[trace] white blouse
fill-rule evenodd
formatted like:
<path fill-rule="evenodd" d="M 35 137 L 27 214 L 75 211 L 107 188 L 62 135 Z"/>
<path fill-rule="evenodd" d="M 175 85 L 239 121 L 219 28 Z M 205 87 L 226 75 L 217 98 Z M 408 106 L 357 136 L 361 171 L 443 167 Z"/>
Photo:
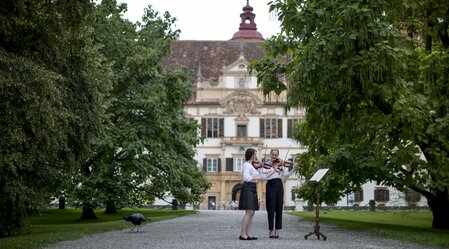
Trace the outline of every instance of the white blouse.
<path fill-rule="evenodd" d="M 261 173 L 259 170 L 255 169 L 251 163 L 247 162 L 245 162 L 242 166 L 242 173 L 244 182 L 252 182 L 256 183 L 257 181 L 257 179 L 252 179 L 256 176 L 262 176 L 264 180 L 266 179 L 266 175 L 262 174 Z"/>

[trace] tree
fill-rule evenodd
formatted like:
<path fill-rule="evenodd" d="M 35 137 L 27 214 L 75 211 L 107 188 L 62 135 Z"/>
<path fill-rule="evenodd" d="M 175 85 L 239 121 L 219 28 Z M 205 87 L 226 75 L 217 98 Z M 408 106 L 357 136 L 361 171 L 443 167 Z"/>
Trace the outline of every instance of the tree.
<path fill-rule="evenodd" d="M 106 128 L 102 138 L 98 140 L 89 160 L 85 164 L 86 171 L 81 171 L 75 179 L 77 188 L 75 192 L 80 205 L 88 205 L 90 210 L 102 203 L 106 203 L 106 213 L 116 212 L 116 206 L 140 204 L 155 197 L 164 198 L 168 192 L 185 202 L 196 202 L 209 185 L 199 172 L 194 157 L 194 148 L 199 142 L 196 123 L 191 122 L 184 116 L 183 105 L 193 93 L 188 75 L 185 71 L 165 71 L 160 64 L 161 59 L 168 53 L 171 41 L 177 38 L 179 31 L 172 31 L 171 26 L 175 20 L 167 12 L 162 17 L 149 6 L 145 11 L 142 22 L 134 24 L 121 17 L 126 8 L 125 4 L 117 5 L 116 0 L 104 0 L 98 5 L 95 25 L 97 42 L 103 44 L 101 51 L 111 64 L 114 73 L 111 78 L 113 85 L 110 97 L 111 103 L 107 110 L 108 120 L 104 120 Z M 95 218 L 94 215 L 82 214 L 85 219 Z"/>
<path fill-rule="evenodd" d="M 0 150 L 1 156 L 0 165 L 0 236 L 9 236 L 17 233 L 23 225 L 24 218 L 29 211 L 46 207 L 52 195 L 57 189 L 67 172 L 72 172 L 78 162 L 83 160 L 92 140 L 100 129 L 99 122 L 102 111 L 103 90 L 107 88 L 108 81 L 101 63 L 101 56 L 96 52 L 96 48 L 86 37 L 90 30 L 84 25 L 93 7 L 89 1 L 13 1 L 8 0 L 0 2 L 0 58 L 1 106 L 0 117 L 2 136 Z"/>
<path fill-rule="evenodd" d="M 449 41 L 448 36 L 449 6 L 441 1 L 434 0 L 422 1 L 359 1 L 335 0 L 289 1 L 275 0 L 269 8 L 277 13 L 282 23 L 282 33 L 270 39 L 267 45 L 267 57 L 254 64 L 253 68 L 259 72 L 259 80 L 265 92 L 287 89 L 288 93 L 287 107 L 303 105 L 307 111 L 305 121 L 298 125 L 295 138 L 309 147 L 308 153 L 300 159 L 305 166 L 304 173 L 307 177 L 318 168 L 331 166 L 321 189 L 329 202 L 334 203 L 338 197 L 355 190 L 368 181 L 374 181 L 403 190 L 407 187 L 425 196 L 433 214 L 432 228 L 449 229 L 449 177 L 446 173 L 448 169 L 449 134 L 446 129 L 449 123 L 448 79 L 449 61 L 448 51 Z M 297 192 L 302 196 L 307 196 L 307 190 L 303 188 Z M 281 77 L 287 78 L 288 85 L 281 84 Z M 287 56 L 289 60 L 278 60 L 278 56 Z"/>

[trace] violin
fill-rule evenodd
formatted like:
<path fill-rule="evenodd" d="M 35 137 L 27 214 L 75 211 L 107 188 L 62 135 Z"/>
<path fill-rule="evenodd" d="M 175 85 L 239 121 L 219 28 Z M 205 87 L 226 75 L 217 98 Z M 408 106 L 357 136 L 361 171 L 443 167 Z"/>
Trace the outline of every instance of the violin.
<path fill-rule="evenodd" d="M 254 161 L 252 161 L 252 166 L 256 169 L 262 168 L 269 169 L 272 167 L 270 164 L 265 162 L 263 163 L 256 160 Z"/>
<path fill-rule="evenodd" d="M 289 167 L 294 165 L 294 163 L 290 161 L 284 161 L 279 159 L 275 159 L 277 160 L 273 161 L 273 164 L 277 164 L 278 166 L 282 166 Z"/>
<path fill-rule="evenodd" d="M 272 165 L 275 166 L 279 166 L 277 167 L 283 166 L 283 164 L 281 160 L 279 159 L 275 159 L 277 160 L 272 161 Z"/>
<path fill-rule="evenodd" d="M 284 161 L 280 159 L 276 159 L 272 162 L 272 166 L 275 167 L 276 167 L 281 171 L 286 167 L 294 166 L 295 164 L 292 162 L 288 161 Z"/>
<path fill-rule="evenodd" d="M 285 166 L 289 167 L 294 166 L 294 163 L 289 161 L 284 161 L 284 166 Z"/>

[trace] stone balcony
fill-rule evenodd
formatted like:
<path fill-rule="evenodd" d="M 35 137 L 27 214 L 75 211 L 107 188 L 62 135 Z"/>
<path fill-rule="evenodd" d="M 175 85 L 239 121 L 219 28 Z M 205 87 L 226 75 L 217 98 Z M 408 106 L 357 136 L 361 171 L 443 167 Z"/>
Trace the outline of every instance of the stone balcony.
<path fill-rule="evenodd" d="M 221 143 L 222 145 L 237 146 L 263 146 L 264 142 L 262 138 L 258 137 L 222 137 L 221 139 Z"/>

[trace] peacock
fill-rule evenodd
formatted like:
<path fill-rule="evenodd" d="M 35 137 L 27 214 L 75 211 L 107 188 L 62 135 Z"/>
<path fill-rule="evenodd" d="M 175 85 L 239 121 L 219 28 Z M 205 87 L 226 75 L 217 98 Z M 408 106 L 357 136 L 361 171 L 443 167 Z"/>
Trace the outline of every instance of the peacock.
<path fill-rule="evenodd" d="M 143 222 L 151 220 L 149 219 L 142 214 L 140 213 L 134 213 L 126 217 L 123 217 L 124 220 L 130 222 L 134 225 L 131 230 L 132 232 L 137 226 L 137 231 L 135 232 L 138 232 L 140 227 L 142 223 Z"/>

